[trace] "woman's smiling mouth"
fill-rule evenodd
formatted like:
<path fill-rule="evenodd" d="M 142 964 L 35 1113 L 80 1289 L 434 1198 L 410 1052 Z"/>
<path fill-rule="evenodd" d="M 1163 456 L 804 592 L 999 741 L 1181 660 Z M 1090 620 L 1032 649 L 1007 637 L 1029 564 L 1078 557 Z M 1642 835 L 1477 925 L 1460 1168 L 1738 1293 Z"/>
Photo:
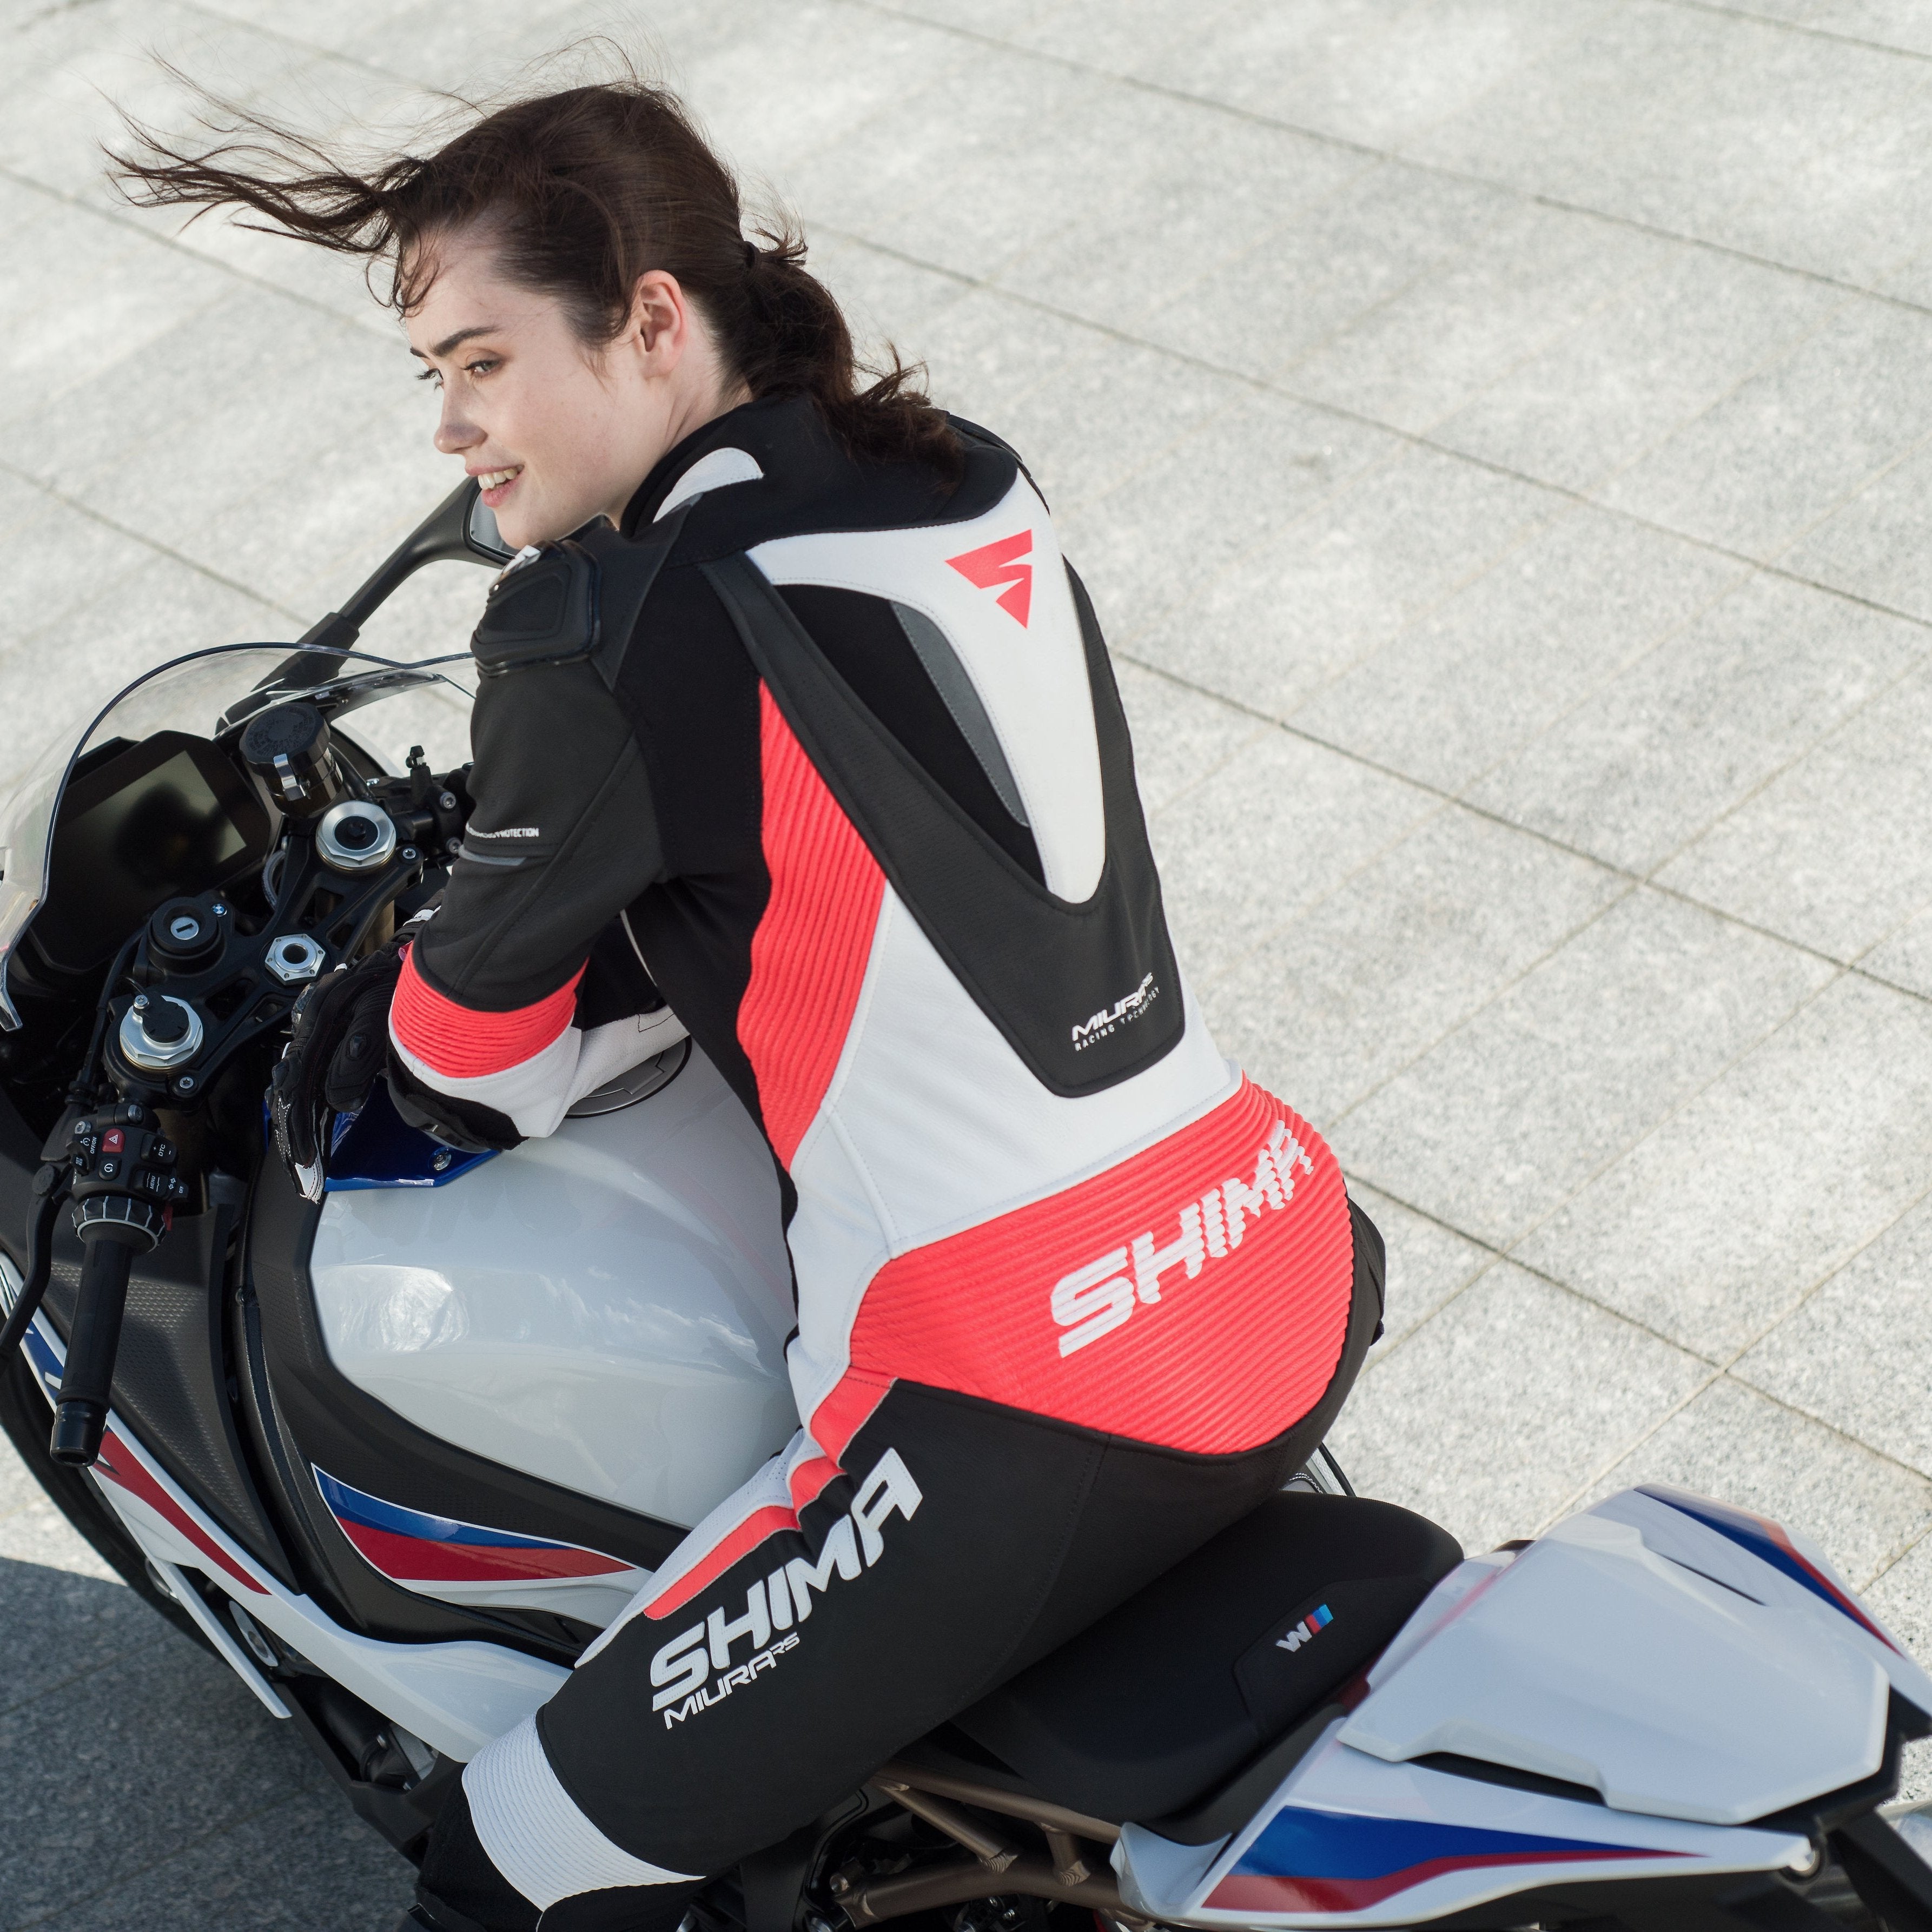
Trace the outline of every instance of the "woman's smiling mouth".
<path fill-rule="evenodd" d="M 477 478 L 483 502 L 494 511 L 505 500 L 510 488 L 520 474 L 523 466 L 518 465 L 477 473 Z"/>

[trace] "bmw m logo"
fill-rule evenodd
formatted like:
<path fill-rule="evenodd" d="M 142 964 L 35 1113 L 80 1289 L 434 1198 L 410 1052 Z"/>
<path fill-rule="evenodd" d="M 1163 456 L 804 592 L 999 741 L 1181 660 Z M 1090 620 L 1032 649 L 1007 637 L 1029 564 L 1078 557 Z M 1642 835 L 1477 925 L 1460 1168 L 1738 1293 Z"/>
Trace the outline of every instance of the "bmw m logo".
<path fill-rule="evenodd" d="M 1292 1653 L 1310 1640 L 1333 1621 L 1333 1615 L 1327 1605 L 1324 1604 L 1316 1608 L 1289 1630 L 1284 1637 L 1276 1641 L 1276 1646 Z"/>

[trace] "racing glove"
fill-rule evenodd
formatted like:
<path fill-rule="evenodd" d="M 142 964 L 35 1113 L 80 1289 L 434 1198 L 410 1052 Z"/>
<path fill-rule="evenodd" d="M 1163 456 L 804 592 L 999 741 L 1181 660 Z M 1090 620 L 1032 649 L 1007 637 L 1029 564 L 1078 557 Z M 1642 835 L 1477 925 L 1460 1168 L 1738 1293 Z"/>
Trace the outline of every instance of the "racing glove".
<path fill-rule="evenodd" d="M 295 1007 L 292 1036 L 272 1076 L 269 1098 L 271 1120 L 277 1149 L 306 1199 L 320 1201 L 332 1118 L 359 1110 L 388 1061 L 388 1017 L 404 952 L 424 922 L 420 916 L 374 953 L 322 976 L 306 989 Z"/>

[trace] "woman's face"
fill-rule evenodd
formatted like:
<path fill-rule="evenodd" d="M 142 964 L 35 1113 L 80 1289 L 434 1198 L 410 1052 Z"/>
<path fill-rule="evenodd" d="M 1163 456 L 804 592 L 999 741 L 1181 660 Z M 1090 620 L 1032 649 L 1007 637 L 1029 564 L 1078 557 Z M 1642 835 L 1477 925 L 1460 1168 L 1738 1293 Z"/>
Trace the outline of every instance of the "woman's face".
<path fill-rule="evenodd" d="M 503 279 L 488 238 L 470 234 L 440 237 L 434 243 L 434 279 L 405 324 L 410 347 L 442 393 L 435 446 L 478 478 L 504 539 L 518 548 L 564 536 L 602 512 L 614 520 L 664 451 L 741 398 L 728 394 L 708 333 L 674 278 L 658 271 L 640 279 L 632 316 L 616 340 L 597 349 L 585 346 L 558 299 Z"/>

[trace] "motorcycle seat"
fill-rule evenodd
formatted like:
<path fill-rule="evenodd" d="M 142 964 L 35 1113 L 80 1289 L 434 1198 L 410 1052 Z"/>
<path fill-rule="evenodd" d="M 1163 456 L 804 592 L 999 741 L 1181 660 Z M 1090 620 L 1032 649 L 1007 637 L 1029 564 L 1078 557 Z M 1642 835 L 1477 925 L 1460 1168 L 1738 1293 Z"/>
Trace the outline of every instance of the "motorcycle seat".
<path fill-rule="evenodd" d="M 1395 1505 L 1364 1498 L 1291 1492 L 1277 1494 L 1114 1611 L 955 1718 L 954 1726 L 1054 1802 L 1109 1822 L 1152 1821 L 1187 1808 L 1283 1735 L 1373 1660 L 1462 1552 L 1446 1531 Z"/>

